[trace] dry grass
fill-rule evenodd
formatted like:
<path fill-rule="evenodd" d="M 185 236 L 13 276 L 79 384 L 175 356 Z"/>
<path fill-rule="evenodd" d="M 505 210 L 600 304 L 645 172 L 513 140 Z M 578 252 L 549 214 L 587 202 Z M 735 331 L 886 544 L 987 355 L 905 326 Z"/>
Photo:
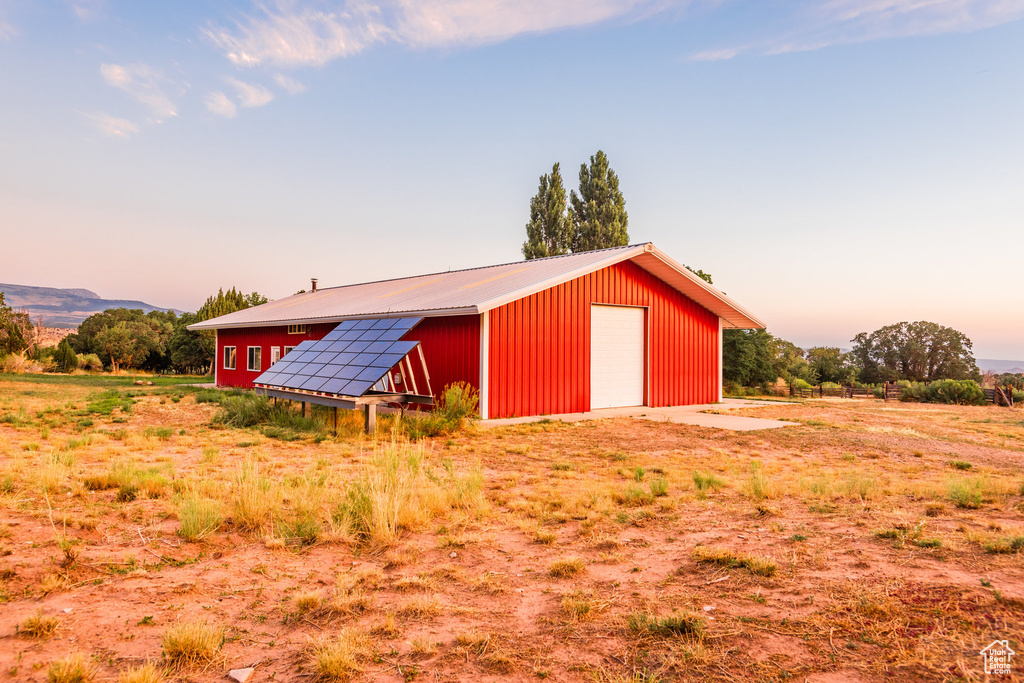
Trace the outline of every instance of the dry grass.
<path fill-rule="evenodd" d="M 50 664 L 47 670 L 47 683 L 89 683 L 95 679 L 97 675 L 96 668 L 83 653 L 75 653 L 66 656 Z"/>
<path fill-rule="evenodd" d="M 703 546 L 698 546 L 692 553 L 694 560 L 700 563 L 712 563 L 727 567 L 737 567 L 745 569 L 756 576 L 773 577 L 777 571 L 777 563 L 770 558 L 736 553 L 727 549 Z"/>
<path fill-rule="evenodd" d="M 277 492 L 272 483 L 263 473 L 258 463 L 249 459 L 239 467 L 235 479 L 231 503 L 232 507 L 232 520 L 237 527 L 248 532 L 259 534 L 269 530 L 277 507 Z"/>
<path fill-rule="evenodd" d="M 168 628 L 163 634 L 162 641 L 164 656 L 173 667 L 189 667 L 214 661 L 219 657 L 224 640 L 225 629 L 209 624 L 206 620 L 180 622 Z"/>
<path fill-rule="evenodd" d="M 350 681 L 362 671 L 361 662 L 366 659 L 372 650 L 369 640 L 356 628 L 345 628 L 335 636 L 318 638 L 308 642 L 303 651 L 303 662 L 313 680 L 332 682 Z"/>
<path fill-rule="evenodd" d="M 595 599 L 591 592 L 583 591 L 573 591 L 562 596 L 560 603 L 563 614 L 572 622 L 589 621 L 595 619 L 610 606 L 610 602 Z"/>
<path fill-rule="evenodd" d="M 407 601 L 398 609 L 397 614 L 404 618 L 426 618 L 435 616 L 441 613 L 442 605 L 436 597 L 432 596 L 427 596 L 423 597 L 415 597 Z"/>
<path fill-rule="evenodd" d="M 749 680 L 754 683 L 829 674 L 902 683 L 977 675 L 971 652 L 1024 627 L 1024 593 L 1017 572 L 1023 542 L 1024 411 L 843 401 L 812 401 L 745 411 L 748 415 L 793 420 L 802 426 L 764 432 L 732 433 L 638 420 L 538 424 L 454 433 L 409 444 L 398 431 L 368 439 L 346 423 L 340 437 L 300 436 L 293 442 L 208 423 L 215 409 L 183 394 L 144 389 L 129 414 L 86 415 L 91 389 L 0 380 L 0 600 L 20 616 L 19 635 L 29 638 L 37 599 L 75 606 L 53 638 L 40 637 L 21 648 L 0 648 L 0 668 L 13 680 L 44 677 L 49 665 L 66 655 L 67 636 L 104 666 L 102 677 L 144 683 L 163 677 L 217 678 L 222 660 L 302 662 L 300 677 L 328 680 L 507 678 L 565 680 Z M 165 639 L 199 614 L 231 631 L 216 630 L 206 656 L 185 655 L 201 638 Z M 223 516 L 220 524 L 205 522 L 188 501 L 206 501 Z M 166 650 L 165 660 L 131 671 L 124 662 Z M 117 624 L 82 617 L 99 608 L 118 615 Z"/>
<path fill-rule="evenodd" d="M 118 683 L 161 683 L 166 680 L 163 670 L 156 663 L 148 662 L 148 663 L 121 671 L 118 676 Z"/>
<path fill-rule="evenodd" d="M 59 618 L 52 616 L 44 616 L 42 609 L 32 616 L 27 618 L 17 626 L 17 633 L 24 638 L 44 639 L 52 637 L 56 632 L 60 624 Z"/>
<path fill-rule="evenodd" d="M 321 596 L 317 592 L 303 591 L 298 593 L 294 597 L 294 601 L 295 609 L 300 613 L 305 613 L 313 611 L 319 608 L 323 601 Z"/>
<path fill-rule="evenodd" d="M 585 563 L 581 558 L 575 557 L 557 559 L 549 565 L 548 573 L 553 577 L 558 578 L 571 578 L 583 572 L 586 567 Z"/>

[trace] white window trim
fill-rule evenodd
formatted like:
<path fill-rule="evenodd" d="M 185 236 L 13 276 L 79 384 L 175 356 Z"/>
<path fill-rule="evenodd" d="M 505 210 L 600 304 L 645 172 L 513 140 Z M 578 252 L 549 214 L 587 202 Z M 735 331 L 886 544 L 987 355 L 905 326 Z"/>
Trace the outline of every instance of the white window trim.
<path fill-rule="evenodd" d="M 291 352 L 293 350 L 294 350 L 295 346 L 284 346 L 282 356 L 284 356 Z"/>
<path fill-rule="evenodd" d="M 247 370 L 251 372 L 262 372 L 262 346 L 247 346 Z M 259 364 L 259 368 L 253 368 L 251 364 L 252 358 L 252 352 L 254 349 L 259 351 L 258 356 Z"/>
<path fill-rule="evenodd" d="M 296 324 L 294 325 L 288 325 L 287 332 L 289 334 L 306 334 L 307 328 L 305 324 Z"/>
<path fill-rule="evenodd" d="M 281 356 L 281 347 L 277 346 L 271 346 L 270 349 L 270 355 L 271 367 L 275 364 L 280 360 Z"/>
<path fill-rule="evenodd" d="M 226 346 L 223 347 L 223 357 L 222 359 L 223 369 L 230 370 L 235 370 L 237 367 L 237 346 Z M 232 350 L 232 356 L 234 361 L 233 365 L 228 366 L 228 349 Z"/>

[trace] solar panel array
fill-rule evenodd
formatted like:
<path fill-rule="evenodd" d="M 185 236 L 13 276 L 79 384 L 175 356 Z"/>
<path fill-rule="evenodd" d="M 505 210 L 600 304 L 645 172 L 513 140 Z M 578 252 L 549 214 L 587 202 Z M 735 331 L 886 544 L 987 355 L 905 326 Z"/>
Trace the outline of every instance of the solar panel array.
<path fill-rule="evenodd" d="M 261 386 L 315 392 L 335 395 L 357 397 L 362 396 L 379 381 L 417 345 L 417 341 L 401 341 L 401 337 L 421 321 L 420 317 L 365 319 L 344 321 L 319 341 L 303 341 L 270 368 L 255 379 L 253 383 Z"/>

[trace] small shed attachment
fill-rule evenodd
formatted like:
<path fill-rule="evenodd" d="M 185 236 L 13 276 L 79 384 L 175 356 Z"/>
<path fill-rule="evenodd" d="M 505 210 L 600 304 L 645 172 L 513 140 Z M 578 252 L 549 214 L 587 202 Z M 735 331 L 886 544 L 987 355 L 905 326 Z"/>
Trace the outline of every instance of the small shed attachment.
<path fill-rule="evenodd" d="M 405 341 L 400 339 L 421 321 L 421 317 L 345 320 L 319 341 L 303 341 L 254 381 L 257 393 L 273 397 L 339 408 L 351 409 L 364 406 L 367 432 L 373 430 L 376 405 L 382 403 L 417 404 L 430 405 L 434 402 L 427 369 L 418 341 Z M 420 393 L 413 371 L 410 354 L 415 350 L 426 384 L 426 393 Z"/>

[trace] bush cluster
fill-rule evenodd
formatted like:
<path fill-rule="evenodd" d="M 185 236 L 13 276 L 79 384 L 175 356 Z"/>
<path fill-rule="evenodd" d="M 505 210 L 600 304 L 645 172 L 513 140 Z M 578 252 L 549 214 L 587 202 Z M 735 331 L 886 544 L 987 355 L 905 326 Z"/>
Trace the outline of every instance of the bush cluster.
<path fill-rule="evenodd" d="M 901 382 L 904 388 L 901 400 L 910 401 L 963 405 L 985 405 L 985 395 L 979 384 L 973 380 L 938 380 L 928 384 L 920 383 Z"/>

